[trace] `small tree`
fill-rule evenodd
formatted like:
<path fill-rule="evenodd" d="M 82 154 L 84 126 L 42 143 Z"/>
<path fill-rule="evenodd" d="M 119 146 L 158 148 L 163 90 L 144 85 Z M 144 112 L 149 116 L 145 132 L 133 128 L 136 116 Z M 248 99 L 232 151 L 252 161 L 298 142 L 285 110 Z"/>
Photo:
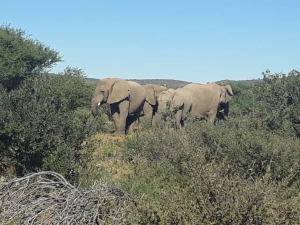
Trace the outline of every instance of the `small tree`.
<path fill-rule="evenodd" d="M 0 82 L 4 87 L 8 91 L 17 88 L 23 80 L 27 78 L 34 77 L 52 67 L 56 63 L 61 61 L 61 58 L 58 53 L 49 47 L 38 41 L 33 39 L 23 30 L 19 29 L 15 29 L 7 25 L 2 25 L 0 28 Z"/>

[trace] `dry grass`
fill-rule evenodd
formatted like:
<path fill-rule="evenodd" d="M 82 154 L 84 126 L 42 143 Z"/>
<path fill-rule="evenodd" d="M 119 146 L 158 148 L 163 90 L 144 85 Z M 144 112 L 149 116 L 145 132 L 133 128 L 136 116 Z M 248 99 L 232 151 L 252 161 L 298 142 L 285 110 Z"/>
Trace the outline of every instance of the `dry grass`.
<path fill-rule="evenodd" d="M 106 171 L 106 174 L 109 174 L 109 178 L 112 182 L 117 183 L 122 181 L 123 175 L 131 174 L 133 172 L 132 165 L 126 164 L 123 159 L 123 148 L 122 146 L 126 138 L 131 137 L 129 136 L 125 137 L 124 135 L 102 134 L 96 134 L 90 138 L 90 141 L 93 141 L 97 147 L 96 151 L 93 154 L 93 162 L 90 162 L 105 171 Z"/>

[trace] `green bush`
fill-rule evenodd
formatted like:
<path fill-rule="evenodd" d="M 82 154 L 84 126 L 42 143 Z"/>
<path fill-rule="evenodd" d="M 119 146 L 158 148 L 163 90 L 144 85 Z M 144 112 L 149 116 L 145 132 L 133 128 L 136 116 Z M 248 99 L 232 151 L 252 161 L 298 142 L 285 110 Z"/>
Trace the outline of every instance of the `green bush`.
<path fill-rule="evenodd" d="M 253 87 L 256 91 L 255 98 L 258 107 L 254 113 L 254 116 L 261 119 L 266 130 L 279 135 L 283 135 L 287 137 L 294 136 L 299 136 L 298 129 L 298 119 L 300 91 L 299 87 L 300 83 L 300 72 L 293 70 L 287 75 L 280 73 L 271 74 L 271 72 L 267 71 L 263 73 L 264 77 L 264 82 Z"/>
<path fill-rule="evenodd" d="M 125 150 L 125 157 L 130 160 L 136 157 L 144 158 L 150 163 L 154 164 L 163 162 L 171 164 L 176 168 L 182 171 L 182 162 L 189 158 L 189 152 L 186 145 L 186 138 L 184 135 L 184 131 L 176 130 L 171 128 L 165 127 L 167 128 L 157 128 L 151 129 L 146 132 L 140 133 L 137 134 L 133 137 L 128 138 L 126 143 Z"/>
<path fill-rule="evenodd" d="M 45 71 L 50 68 L 56 63 L 61 61 L 61 56 L 60 58 L 59 53 L 53 50 L 49 47 L 38 41 L 33 39 L 23 30 L 19 29 L 15 29 L 11 27 L 3 24 L 0 28 L 0 82 L 6 90 L 10 90 L 16 88 L 21 84 L 23 80 L 34 77 Z"/>
<path fill-rule="evenodd" d="M 256 107 L 256 102 L 254 101 L 254 97 L 255 93 L 254 88 L 251 87 L 254 85 L 246 85 L 233 83 L 229 85 L 231 85 L 234 96 L 230 102 L 229 111 L 230 109 L 230 117 L 237 117 L 245 115 L 247 115 L 252 112 Z"/>
<path fill-rule="evenodd" d="M 181 136 L 176 133 L 172 134 L 175 138 L 166 138 L 173 130 L 161 129 L 127 138 L 125 155 L 134 168 L 134 173 L 127 175 L 121 184 L 127 191 L 138 195 L 136 208 L 131 208 L 127 216 L 128 224 L 281 224 L 288 218 L 291 223 L 296 223 L 300 221 L 298 212 L 299 206 L 295 205 L 297 194 L 285 190 L 281 183 L 272 181 L 271 173 L 276 171 L 261 172 L 262 168 L 255 168 L 251 155 L 244 159 L 239 155 L 235 160 L 233 156 L 239 153 L 222 151 L 220 146 L 220 152 L 207 152 L 210 148 L 203 143 L 214 145 L 214 137 L 209 132 L 194 136 L 194 141 L 189 143 L 191 136 L 190 130 L 182 131 Z M 247 167 L 246 172 L 252 175 L 247 178 L 238 175 L 243 174 L 240 161 L 245 164 L 250 158 L 249 166 L 253 166 L 262 176 L 254 175 L 249 172 Z M 211 124 L 201 123 L 196 125 L 207 129 L 211 128 L 211 133 L 214 128 Z M 222 155 L 227 160 L 220 160 L 216 157 L 207 159 L 208 153 L 212 156 Z M 282 194 L 289 192 L 292 201 L 285 199 Z M 269 152 L 264 153 L 252 153 L 259 159 Z M 284 198 L 286 202 L 284 205 L 279 204 Z M 238 142 L 241 137 L 237 136 L 234 142 Z M 198 142 L 206 135 L 205 141 Z M 191 134 L 195 134 L 200 130 L 194 130 Z M 249 149 L 248 155 L 254 149 Z"/>
<path fill-rule="evenodd" d="M 296 203 L 298 198 L 299 188 L 299 140 L 294 136 L 278 135 L 267 128 L 263 119 L 255 117 L 255 112 L 248 115 L 229 119 L 225 121 L 219 121 L 214 125 L 201 121 L 189 121 L 184 129 L 178 130 L 167 128 L 152 128 L 128 138 L 125 145 L 125 158 L 134 167 L 134 172 L 126 176 L 121 184 L 127 191 L 138 195 L 138 206 L 128 211 L 128 224 L 279 224 L 283 223 L 296 224 L 300 222 L 299 207 Z"/>
<path fill-rule="evenodd" d="M 83 148 L 81 145 L 86 138 L 96 131 L 97 124 L 89 112 L 81 113 L 75 112 L 74 108 L 80 106 L 84 107 L 86 104 L 85 100 L 91 93 L 85 85 L 83 78 L 59 76 L 46 76 L 44 75 L 27 81 L 19 88 L 8 93 L 2 87 L 0 102 L 0 109 L 3 120 L 0 135 L 2 146 L 1 150 L 3 159 L 1 166 L 3 171 L 13 165 L 18 175 L 37 170 L 44 169 L 53 170 L 61 173 L 66 176 L 74 172 L 74 168 L 84 166 L 84 159 L 87 155 L 79 153 Z M 81 99 L 77 97 L 77 103 L 74 105 L 74 95 L 70 94 L 70 89 L 77 85 L 76 91 L 82 93 L 82 106 Z M 66 88 L 62 88 L 63 83 L 67 83 Z"/>
<path fill-rule="evenodd" d="M 268 172 L 274 181 L 280 181 L 292 175 L 299 169 L 298 160 L 300 156 L 298 149 L 300 142 L 294 138 L 281 137 L 273 134 L 263 128 L 261 123 L 249 117 L 244 117 L 220 122 L 214 126 L 206 123 L 196 123 L 186 128 L 189 135 L 190 146 L 194 151 L 204 155 L 205 162 L 210 162 L 214 161 L 220 163 L 225 163 L 231 165 L 231 172 L 247 179 L 251 177 L 254 178 L 261 178 Z M 300 178 L 298 174 L 296 177 Z"/>
<path fill-rule="evenodd" d="M 57 171 L 65 176 L 71 176 L 76 177 L 80 168 L 84 168 L 91 154 L 82 154 L 84 148 L 82 144 L 86 138 L 97 131 L 106 130 L 104 118 L 93 118 L 89 112 L 90 104 L 95 85 L 85 82 L 85 75 L 82 69 L 67 67 L 62 74 L 47 76 L 47 70 L 61 60 L 59 53 L 51 49 L 40 42 L 29 37 L 25 31 L 7 26 L 0 26 L 0 84 L 0 173 L 10 173 L 17 175 L 44 169 Z"/>

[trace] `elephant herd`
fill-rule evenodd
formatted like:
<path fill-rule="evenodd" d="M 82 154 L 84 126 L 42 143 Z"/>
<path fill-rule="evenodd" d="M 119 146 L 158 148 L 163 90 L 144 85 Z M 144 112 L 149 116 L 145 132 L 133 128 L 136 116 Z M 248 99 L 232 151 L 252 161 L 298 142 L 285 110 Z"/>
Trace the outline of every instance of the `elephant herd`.
<path fill-rule="evenodd" d="M 97 116 L 97 107 L 105 103 L 109 104 L 111 116 L 115 126 L 115 134 L 125 134 L 133 132 L 134 122 L 140 117 L 144 117 L 149 120 L 154 127 L 161 123 L 166 112 L 170 111 L 174 113 L 177 128 L 181 128 L 184 124 L 185 119 L 188 115 L 200 119 L 204 119 L 213 124 L 218 113 L 227 116 L 229 109 L 229 102 L 233 96 L 233 93 L 230 85 L 221 86 L 215 83 L 202 84 L 192 83 L 177 89 L 169 89 L 165 86 L 161 86 L 153 84 L 148 84 L 143 86 L 133 81 L 128 81 L 117 78 L 106 78 L 100 80 L 96 88 L 92 101 L 91 109 L 93 116 Z"/>

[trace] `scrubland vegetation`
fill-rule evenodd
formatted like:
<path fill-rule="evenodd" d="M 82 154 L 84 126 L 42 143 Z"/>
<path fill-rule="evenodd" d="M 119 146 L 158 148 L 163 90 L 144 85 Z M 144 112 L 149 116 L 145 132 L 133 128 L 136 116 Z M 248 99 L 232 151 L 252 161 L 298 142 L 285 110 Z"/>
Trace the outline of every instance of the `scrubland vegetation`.
<path fill-rule="evenodd" d="M 246 85 L 234 82 L 230 84 L 235 95 L 230 103 L 229 117 L 224 120 L 218 120 L 215 125 L 189 118 L 184 128 L 179 130 L 173 129 L 172 117 L 165 126 L 153 128 L 145 121 L 137 127 L 134 135 L 114 136 L 109 133 L 114 129 L 104 114 L 94 119 L 90 112 L 90 104 L 95 84 L 86 82 L 84 71 L 69 67 L 59 76 L 48 76 L 46 72 L 54 63 L 58 63 L 61 59 L 56 51 L 37 41 L 33 40 L 22 31 L 6 26 L 1 26 L 0 32 L 0 173 L 7 179 L 17 176 L 21 177 L 29 173 L 47 170 L 62 174 L 73 185 L 88 189 L 94 188 L 95 182 L 102 180 L 125 191 L 131 199 L 124 208 L 123 224 L 296 224 L 300 224 L 300 138 L 300 72 L 295 70 L 286 75 L 267 71 L 263 73 L 263 82 Z M 110 211 L 106 209 L 104 213 L 109 215 Z"/>

